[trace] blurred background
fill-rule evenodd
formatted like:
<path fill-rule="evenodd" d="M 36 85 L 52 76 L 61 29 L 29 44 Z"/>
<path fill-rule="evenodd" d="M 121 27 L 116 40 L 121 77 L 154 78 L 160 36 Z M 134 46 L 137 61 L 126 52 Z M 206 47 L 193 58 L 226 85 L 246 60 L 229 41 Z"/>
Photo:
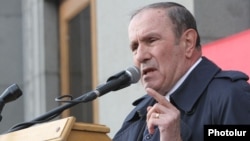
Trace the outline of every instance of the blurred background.
<path fill-rule="evenodd" d="M 12 126 L 18 123 L 31 120 L 60 105 L 55 99 L 58 96 L 69 94 L 76 97 L 94 89 L 98 85 L 105 82 L 110 76 L 132 65 L 132 55 L 129 49 L 127 29 L 131 12 L 136 9 L 144 5 L 155 2 L 159 2 L 161 0 L 69 0 L 0 0 L 0 91 L 2 92 L 9 86 L 14 83 L 18 84 L 24 94 L 18 99 L 5 105 L 1 114 L 3 117 L 0 124 L 0 133 L 4 133 Z M 250 0 L 176 0 L 175 2 L 182 4 L 188 8 L 195 16 L 203 45 L 216 41 L 249 29 L 250 27 Z M 79 104 L 67 110 L 58 118 L 62 118 L 70 116 L 75 116 L 78 122 L 96 123 L 105 125 L 110 128 L 109 136 L 112 137 L 117 132 L 126 116 L 133 107 L 131 103 L 145 93 L 139 82 L 119 91 L 111 92 L 91 102 Z"/>

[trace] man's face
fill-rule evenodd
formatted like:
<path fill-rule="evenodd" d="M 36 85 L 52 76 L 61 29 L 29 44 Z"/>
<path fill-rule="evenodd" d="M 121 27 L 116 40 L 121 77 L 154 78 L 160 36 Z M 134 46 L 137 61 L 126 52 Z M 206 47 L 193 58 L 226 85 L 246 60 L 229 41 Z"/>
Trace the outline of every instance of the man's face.
<path fill-rule="evenodd" d="M 133 53 L 133 57 L 135 65 L 140 68 L 142 76 L 141 79 L 144 88 L 150 87 L 161 93 L 163 95 L 165 95 L 183 74 L 183 67 L 185 60 L 185 52 L 184 47 L 182 47 L 180 43 L 177 43 L 177 40 L 173 31 L 173 24 L 167 16 L 165 11 L 161 9 L 149 9 L 143 11 L 137 15 L 131 20 L 128 31 L 129 33 L 130 46 Z"/>

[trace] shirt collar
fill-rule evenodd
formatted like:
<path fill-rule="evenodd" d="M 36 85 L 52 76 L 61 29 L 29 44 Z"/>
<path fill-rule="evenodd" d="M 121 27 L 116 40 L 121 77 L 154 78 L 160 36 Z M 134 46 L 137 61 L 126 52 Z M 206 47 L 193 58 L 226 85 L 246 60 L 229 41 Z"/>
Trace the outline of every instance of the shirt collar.
<path fill-rule="evenodd" d="M 202 58 L 199 58 L 189 69 L 177 82 L 170 90 L 166 95 L 167 96 L 165 96 L 168 101 L 169 101 L 170 97 L 171 94 L 180 86 L 191 72 L 197 65 L 201 62 Z"/>

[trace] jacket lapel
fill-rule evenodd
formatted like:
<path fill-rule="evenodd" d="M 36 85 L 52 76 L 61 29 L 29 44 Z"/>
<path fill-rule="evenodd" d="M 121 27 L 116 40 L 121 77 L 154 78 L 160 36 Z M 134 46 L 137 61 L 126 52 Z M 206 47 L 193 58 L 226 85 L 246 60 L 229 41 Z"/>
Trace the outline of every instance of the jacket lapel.
<path fill-rule="evenodd" d="M 218 67 L 213 63 L 206 58 L 204 57 L 203 56 L 202 60 L 197 66 L 190 74 L 181 86 L 170 96 L 171 102 L 175 104 L 176 107 L 180 109 L 186 113 L 192 113 L 193 111 L 194 106 L 196 102 L 205 90 L 208 84 L 212 79 L 221 69 Z"/>

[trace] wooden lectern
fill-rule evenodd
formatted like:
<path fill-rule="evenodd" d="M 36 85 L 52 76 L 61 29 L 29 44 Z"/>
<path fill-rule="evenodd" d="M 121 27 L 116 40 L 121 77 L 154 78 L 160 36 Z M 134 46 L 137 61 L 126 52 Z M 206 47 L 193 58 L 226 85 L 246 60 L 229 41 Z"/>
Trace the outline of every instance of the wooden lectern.
<path fill-rule="evenodd" d="M 69 117 L 62 119 L 58 120 L 40 124 L 24 129 L 6 134 L 0 135 L 0 141 L 111 141 L 111 140 L 107 134 L 107 133 L 111 132 L 109 128 L 103 125 L 96 124 L 80 123 L 75 122 L 75 118 L 73 117 Z"/>

